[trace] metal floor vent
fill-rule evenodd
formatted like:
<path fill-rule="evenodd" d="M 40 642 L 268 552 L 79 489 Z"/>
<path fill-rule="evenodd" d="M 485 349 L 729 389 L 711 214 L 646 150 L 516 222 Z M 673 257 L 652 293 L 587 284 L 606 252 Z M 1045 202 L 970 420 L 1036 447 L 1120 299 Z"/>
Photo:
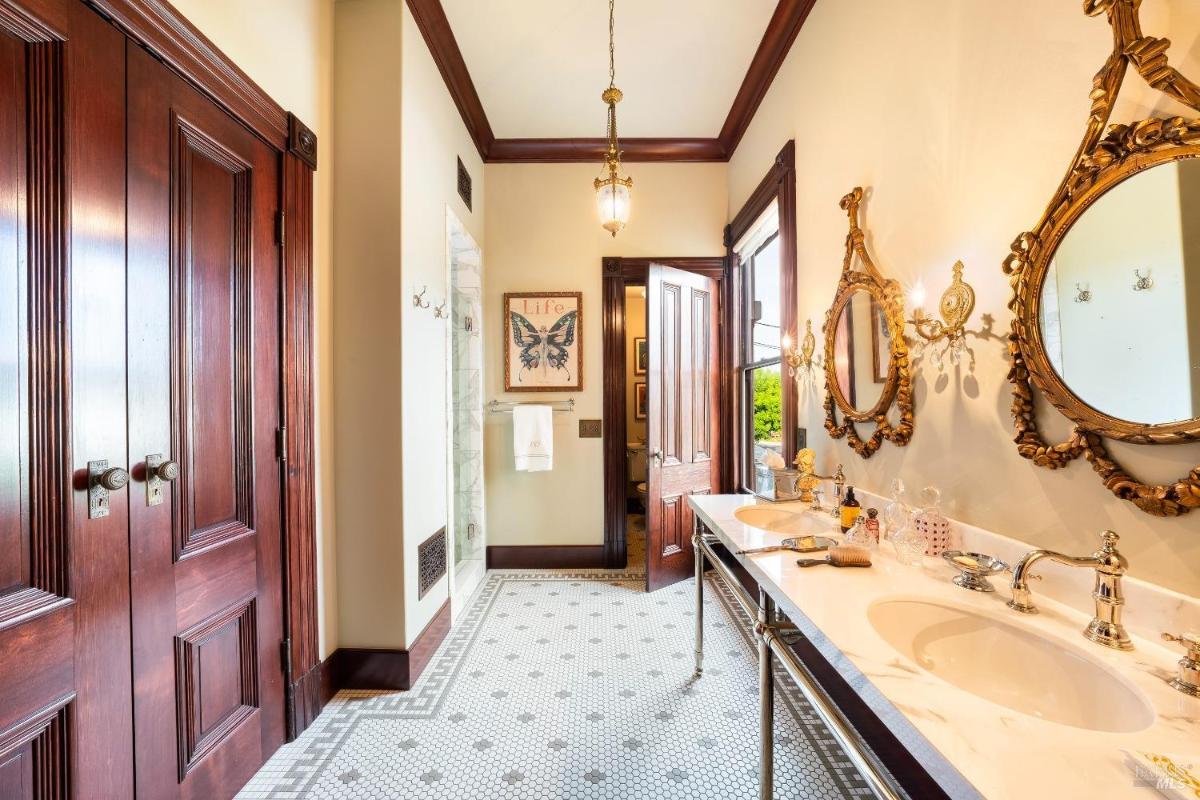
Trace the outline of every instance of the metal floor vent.
<path fill-rule="evenodd" d="M 447 573 L 447 544 L 446 529 L 443 528 L 418 545 L 418 562 L 419 600 Z"/>

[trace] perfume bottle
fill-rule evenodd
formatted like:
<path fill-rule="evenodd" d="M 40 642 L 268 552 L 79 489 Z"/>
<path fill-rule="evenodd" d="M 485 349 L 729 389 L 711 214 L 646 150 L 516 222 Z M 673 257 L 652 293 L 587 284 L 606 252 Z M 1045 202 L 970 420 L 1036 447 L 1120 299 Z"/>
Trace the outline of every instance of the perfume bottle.
<path fill-rule="evenodd" d="M 926 540 L 911 521 L 906 521 L 899 529 L 890 533 L 890 539 L 895 550 L 898 561 L 905 566 L 922 567 L 926 550 Z"/>
<path fill-rule="evenodd" d="M 931 485 L 922 490 L 922 509 L 914 516 L 913 523 L 918 532 L 922 534 L 926 541 L 926 556 L 937 557 L 947 550 L 952 548 L 951 523 L 940 511 L 940 491 Z"/>
<path fill-rule="evenodd" d="M 878 509 L 872 507 L 867 509 L 867 511 L 864 523 L 868 536 L 870 536 L 874 547 L 878 547 L 880 540 L 880 521 L 878 517 Z"/>
<path fill-rule="evenodd" d="M 884 509 L 885 538 L 890 538 L 908 524 L 911 516 L 911 512 L 907 505 L 905 498 L 905 487 L 903 481 L 899 478 L 892 480 L 891 489 L 891 500 Z"/>
<path fill-rule="evenodd" d="M 845 539 L 845 545 L 860 547 L 866 550 L 873 551 L 878 549 L 878 539 L 872 536 L 867 525 L 867 517 L 859 516 L 846 534 Z"/>

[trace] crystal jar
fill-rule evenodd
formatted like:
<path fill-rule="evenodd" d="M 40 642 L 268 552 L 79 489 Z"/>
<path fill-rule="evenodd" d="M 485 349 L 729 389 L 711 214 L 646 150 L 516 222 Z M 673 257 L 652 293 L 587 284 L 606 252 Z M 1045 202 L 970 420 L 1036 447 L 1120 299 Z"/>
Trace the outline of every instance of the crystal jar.
<path fill-rule="evenodd" d="M 899 562 L 905 566 L 922 567 L 927 547 L 926 539 L 912 523 L 906 523 L 900 529 L 893 532 L 890 537 Z"/>
<path fill-rule="evenodd" d="M 922 491 L 922 509 L 913 517 L 913 525 L 924 538 L 926 543 L 925 555 L 932 557 L 940 557 L 943 552 L 953 548 L 951 523 L 940 511 L 940 491 L 931 485 Z"/>

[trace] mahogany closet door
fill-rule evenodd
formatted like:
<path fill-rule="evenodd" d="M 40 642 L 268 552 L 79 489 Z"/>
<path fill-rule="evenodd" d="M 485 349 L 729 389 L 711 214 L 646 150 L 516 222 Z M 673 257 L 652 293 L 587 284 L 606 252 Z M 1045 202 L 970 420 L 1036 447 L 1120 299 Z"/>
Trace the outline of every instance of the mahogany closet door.
<path fill-rule="evenodd" d="M 180 797 L 210 800 L 232 797 L 285 738 L 282 654 L 280 507 L 281 467 L 275 447 L 280 418 L 280 253 L 275 226 L 280 200 L 279 155 L 135 45 L 128 46 L 128 310 L 129 457 L 136 480 L 130 500 L 134 713 L 137 795 L 145 800 Z M 179 474 L 172 480 L 158 479 L 157 461 L 176 462 Z"/>
<path fill-rule="evenodd" d="M 650 452 L 647 515 L 647 590 L 652 591 L 693 576 L 692 513 L 686 502 L 689 495 L 711 493 L 719 484 L 719 463 L 717 455 L 719 386 L 719 328 L 718 283 L 711 278 L 656 264 L 649 265 L 647 300 L 649 351 L 648 389 L 648 443 Z"/>
<path fill-rule="evenodd" d="M 124 37 L 78 0 L 5 0 L 0 3 L 0 798 L 128 798 L 133 792 L 132 761 L 127 489 L 116 490 L 89 516 L 88 462 L 105 460 L 113 468 L 126 468 L 124 194 L 125 166 Z"/>

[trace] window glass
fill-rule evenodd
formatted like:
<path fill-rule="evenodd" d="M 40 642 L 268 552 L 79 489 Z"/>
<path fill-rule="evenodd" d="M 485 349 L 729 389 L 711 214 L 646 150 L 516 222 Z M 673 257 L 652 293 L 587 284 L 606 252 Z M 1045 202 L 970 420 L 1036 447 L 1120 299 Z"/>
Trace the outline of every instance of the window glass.
<path fill-rule="evenodd" d="M 751 344 L 750 361 L 755 363 L 780 357 L 781 319 L 780 288 L 780 239 L 774 234 L 753 256 L 751 267 L 751 275 L 753 303 L 750 309 L 752 323 L 750 340 Z"/>
<path fill-rule="evenodd" d="M 747 438 L 752 444 L 752 457 L 748 465 L 751 474 L 747 475 L 747 487 L 763 494 L 769 494 L 773 488 L 773 475 L 763 462 L 768 452 L 782 456 L 782 378 L 780 365 L 776 363 L 770 365 L 747 370 L 747 397 L 746 410 L 748 426 Z"/>

